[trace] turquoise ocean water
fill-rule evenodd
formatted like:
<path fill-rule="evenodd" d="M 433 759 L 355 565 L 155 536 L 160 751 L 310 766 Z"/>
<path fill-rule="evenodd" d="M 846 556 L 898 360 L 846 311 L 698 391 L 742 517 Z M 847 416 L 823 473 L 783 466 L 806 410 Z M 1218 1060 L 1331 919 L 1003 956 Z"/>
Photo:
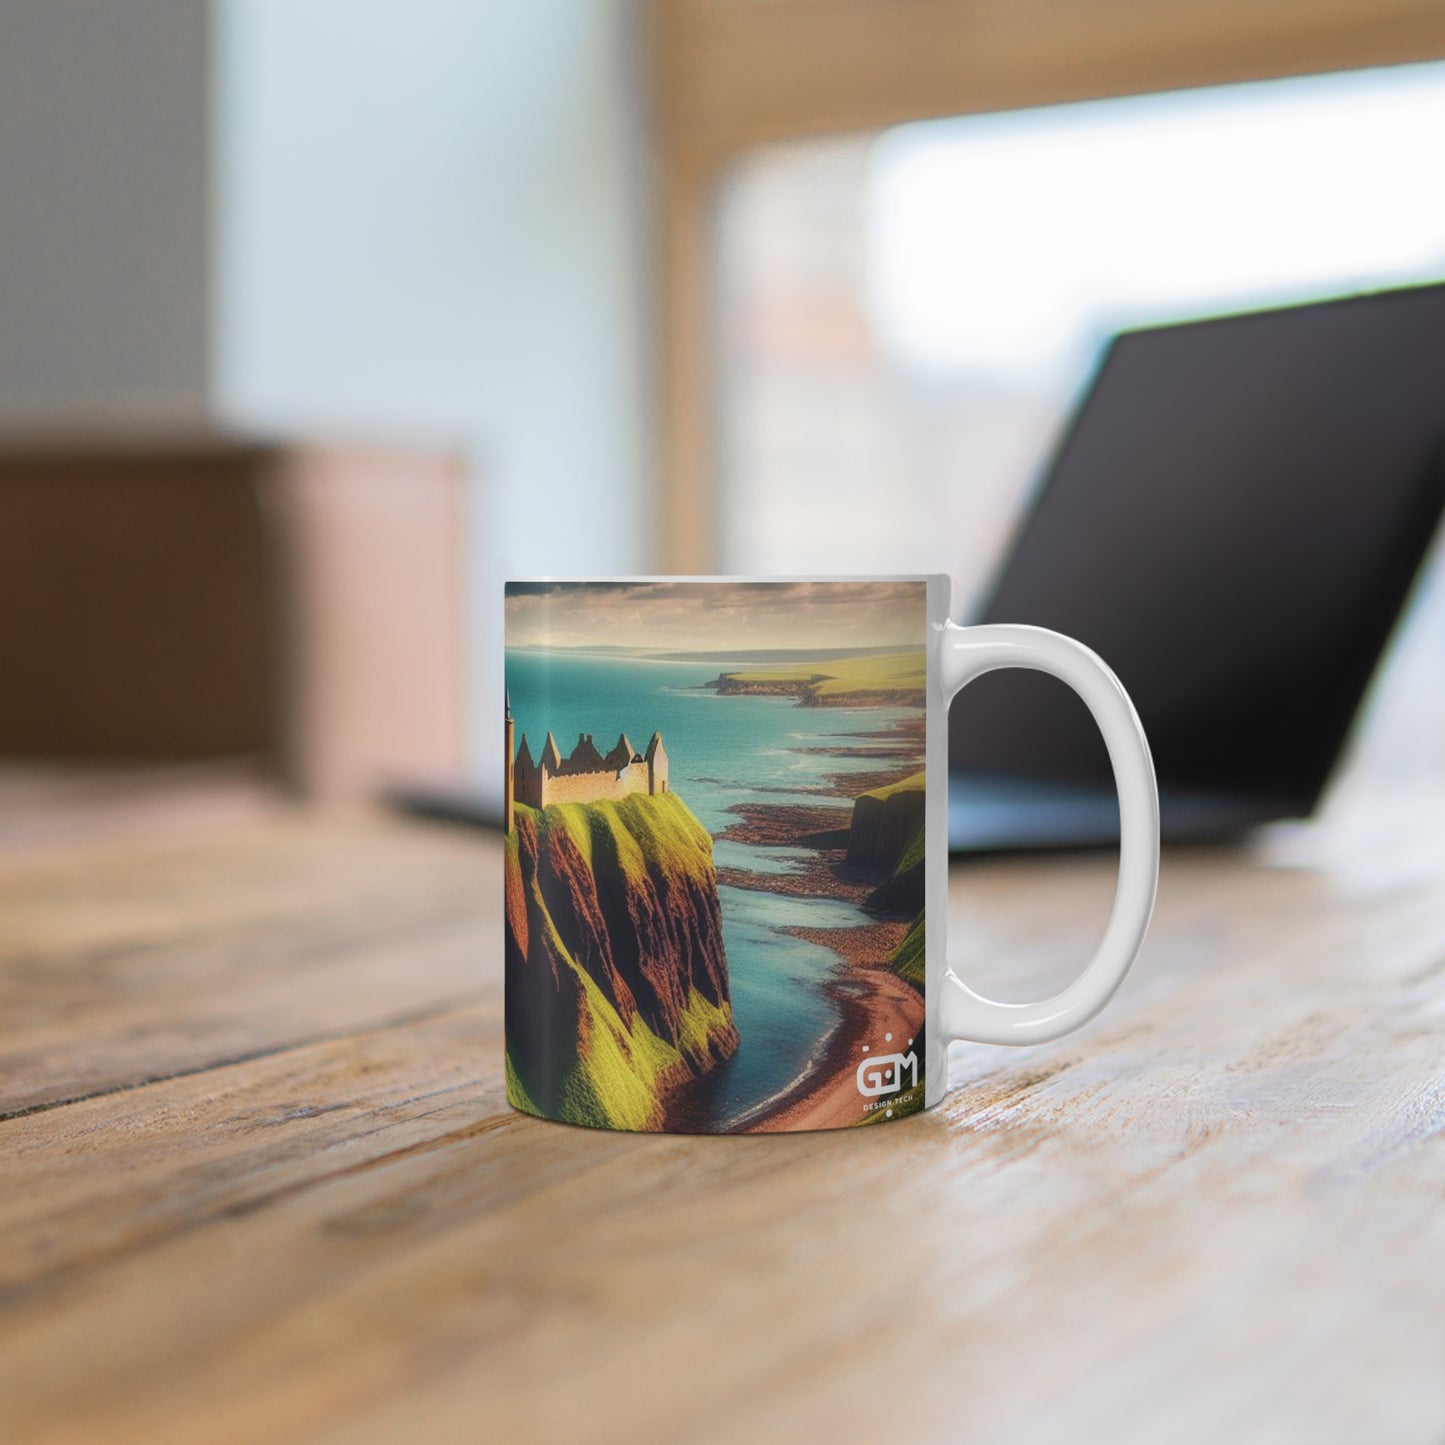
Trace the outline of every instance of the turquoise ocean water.
<path fill-rule="evenodd" d="M 732 805 L 747 802 L 835 807 L 842 827 L 849 818 L 849 802 L 802 791 L 826 786 L 830 775 L 873 771 L 887 765 L 875 757 L 836 756 L 820 749 L 878 744 L 862 737 L 918 714 L 915 709 L 798 708 L 792 698 L 721 696 L 700 686 L 723 670 L 742 670 L 749 664 L 652 662 L 569 653 L 508 650 L 505 670 L 519 745 L 524 734 L 535 758 L 550 729 L 564 758 L 575 748 L 580 733 L 590 733 L 605 754 L 623 731 L 640 752 L 654 731 L 661 731 L 669 759 L 670 785 L 714 837 L 735 820 Z M 706 1103 L 713 1127 L 726 1127 L 786 1088 L 805 1071 L 838 1019 L 824 988 L 841 963 L 833 951 L 782 932 L 788 926 L 843 928 L 871 921 L 856 905 L 838 900 L 792 898 L 772 892 L 723 886 L 720 897 L 739 1051 L 706 1081 Z M 767 878 L 798 867 L 803 850 L 714 841 L 715 862 Z"/>

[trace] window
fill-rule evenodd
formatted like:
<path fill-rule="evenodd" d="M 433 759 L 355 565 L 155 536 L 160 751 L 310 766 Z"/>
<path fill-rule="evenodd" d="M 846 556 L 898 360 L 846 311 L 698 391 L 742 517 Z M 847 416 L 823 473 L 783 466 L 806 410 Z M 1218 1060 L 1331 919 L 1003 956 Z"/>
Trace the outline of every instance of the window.
<path fill-rule="evenodd" d="M 1430 64 L 910 124 L 865 137 L 789 143 L 750 153 L 726 170 L 717 193 L 717 300 L 720 565 L 732 573 L 945 571 L 955 577 L 956 603 L 967 604 L 985 580 L 1105 339 L 1117 328 L 1445 276 L 1445 191 L 1436 182 L 1445 124 L 1445 66 Z"/>

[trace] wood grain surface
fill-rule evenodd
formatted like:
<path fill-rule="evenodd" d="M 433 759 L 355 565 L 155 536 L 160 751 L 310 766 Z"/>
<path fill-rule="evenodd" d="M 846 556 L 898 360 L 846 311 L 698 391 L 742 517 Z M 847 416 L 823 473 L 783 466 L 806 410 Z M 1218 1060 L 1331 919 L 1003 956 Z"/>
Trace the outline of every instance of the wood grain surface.
<path fill-rule="evenodd" d="M 1035 1049 L 956 1048 L 951 1095 L 932 1113 L 876 1130 L 729 1139 L 608 1135 L 512 1114 L 502 1095 L 499 845 L 491 838 L 381 819 L 285 812 L 0 854 L 0 1441 L 776 1440 L 1438 1442 L 1445 1438 L 1445 848 L 1438 794 L 1397 804 L 1376 801 L 1256 850 L 1167 854 L 1157 922 L 1139 964 L 1107 1013 L 1071 1039 Z M 1113 881 L 1109 857 L 969 863 L 952 876 L 950 931 L 959 968 L 997 996 L 1026 997 L 1064 982 L 1101 930 Z"/>

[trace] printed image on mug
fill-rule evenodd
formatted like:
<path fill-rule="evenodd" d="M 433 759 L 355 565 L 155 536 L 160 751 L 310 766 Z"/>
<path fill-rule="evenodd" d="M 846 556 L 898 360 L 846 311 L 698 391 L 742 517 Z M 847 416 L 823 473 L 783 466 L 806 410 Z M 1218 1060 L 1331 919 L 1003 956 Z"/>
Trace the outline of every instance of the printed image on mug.
<path fill-rule="evenodd" d="M 757 583 L 509 583 L 506 596 L 506 1082 L 511 1105 L 536 1115 L 596 1127 L 724 1133 L 841 1127 L 897 1120 L 925 1106 L 925 773 L 929 607 L 925 580 Z"/>

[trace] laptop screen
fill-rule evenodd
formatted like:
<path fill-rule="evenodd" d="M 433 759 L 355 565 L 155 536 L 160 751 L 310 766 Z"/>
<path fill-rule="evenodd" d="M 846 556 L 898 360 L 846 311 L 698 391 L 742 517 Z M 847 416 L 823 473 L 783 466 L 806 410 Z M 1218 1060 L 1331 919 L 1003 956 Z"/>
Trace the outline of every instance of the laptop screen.
<path fill-rule="evenodd" d="M 1331 770 L 1445 503 L 1445 288 L 1444 284 L 1127 333 L 1115 338 L 976 621 L 1027 623 L 1067 632 L 1101 653 L 1131 694 L 1148 734 L 1162 788 L 1257 797 L 1279 815 L 1311 811 Z M 956 699 L 950 721 L 950 762 L 954 770 L 1108 786 L 1111 775 L 1102 745 L 1080 704 L 1052 679 L 1017 672 L 985 676 Z"/>

